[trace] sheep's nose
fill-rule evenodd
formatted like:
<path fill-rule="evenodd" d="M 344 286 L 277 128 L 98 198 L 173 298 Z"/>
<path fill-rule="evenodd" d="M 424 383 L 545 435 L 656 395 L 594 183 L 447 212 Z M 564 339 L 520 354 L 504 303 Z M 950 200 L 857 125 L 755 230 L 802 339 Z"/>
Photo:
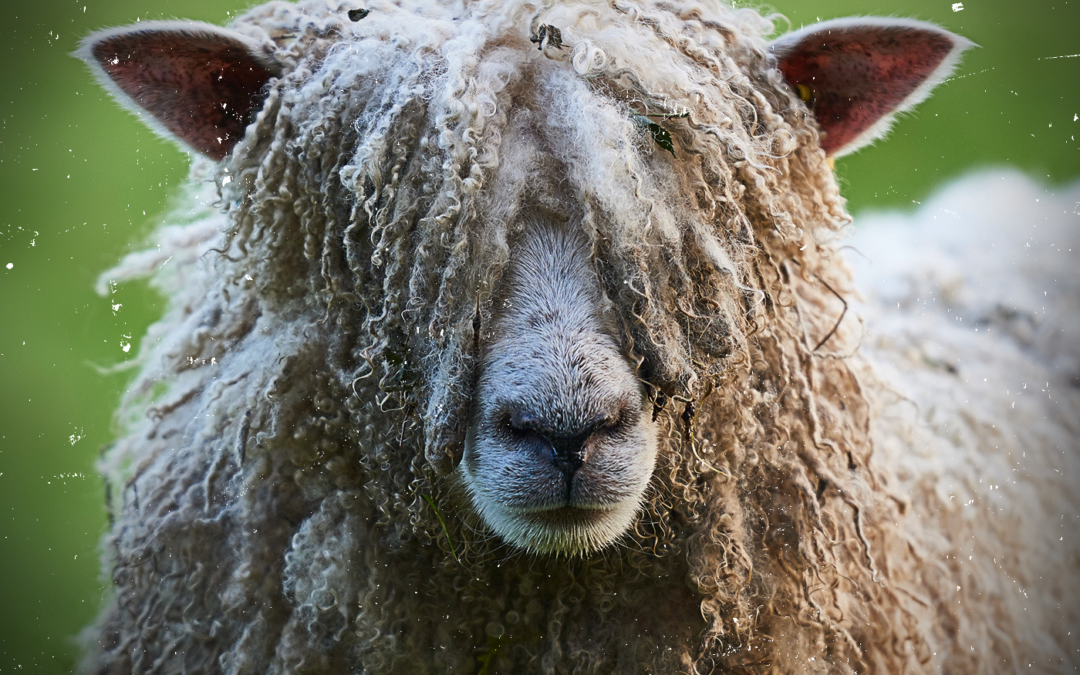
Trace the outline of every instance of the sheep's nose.
<path fill-rule="evenodd" d="M 576 420 L 562 423 L 546 420 L 540 415 L 518 409 L 512 410 L 509 416 L 509 425 L 513 433 L 519 437 L 531 439 L 540 452 L 548 454 L 553 465 L 563 473 L 569 481 L 577 470 L 588 461 L 590 439 L 597 435 L 608 432 L 617 425 L 620 418 L 619 406 L 613 406 L 608 413 L 595 416 L 587 420 Z"/>

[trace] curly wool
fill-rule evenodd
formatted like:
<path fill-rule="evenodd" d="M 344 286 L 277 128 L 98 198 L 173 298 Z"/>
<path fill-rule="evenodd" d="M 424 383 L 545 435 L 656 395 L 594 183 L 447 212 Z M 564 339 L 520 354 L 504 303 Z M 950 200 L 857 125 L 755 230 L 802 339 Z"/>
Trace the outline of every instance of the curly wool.
<path fill-rule="evenodd" d="M 312 0 L 295 5 L 272 1 L 237 19 L 232 28 L 272 46 L 283 71 L 240 145 L 222 166 L 195 163 L 191 200 L 205 205 L 164 230 L 174 262 L 154 276 L 171 307 L 144 342 L 141 372 L 120 415 L 130 430 L 102 459 L 116 519 L 106 545 L 116 594 L 99 621 L 87 667 L 103 672 L 693 672 L 809 672 L 922 671 L 931 661 L 950 671 L 949 643 L 978 615 L 951 615 L 948 579 L 919 573 L 921 527 L 895 528 L 906 508 L 870 455 L 879 383 L 857 356 L 858 327 L 837 321 L 852 280 L 831 242 L 848 219 L 807 111 L 773 69 L 765 39 L 774 26 L 750 9 L 733 10 L 711 2 L 372 3 L 363 21 L 349 21 L 345 6 Z M 621 544 L 584 559 L 523 556 L 491 536 L 470 508 L 454 473 L 468 419 L 475 354 L 523 215 L 537 208 L 580 223 L 591 243 L 597 274 L 622 323 L 624 346 L 652 394 L 664 440 L 645 508 Z M 685 112 L 662 122 L 673 138 L 674 158 L 659 148 L 632 116 Z M 136 254 L 109 275 L 125 279 L 153 266 L 154 254 Z M 565 48 L 528 42 L 540 23 L 560 27 Z M 961 653 L 964 672 L 990 671 L 993 652 Z"/>

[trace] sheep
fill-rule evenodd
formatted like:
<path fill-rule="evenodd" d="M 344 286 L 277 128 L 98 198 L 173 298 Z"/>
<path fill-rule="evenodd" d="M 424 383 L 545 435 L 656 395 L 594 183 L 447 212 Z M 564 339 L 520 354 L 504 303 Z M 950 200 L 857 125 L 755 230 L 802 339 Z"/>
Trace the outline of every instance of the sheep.
<path fill-rule="evenodd" d="M 847 306 L 858 294 L 838 236 L 849 223 L 830 159 L 870 143 L 948 74 L 969 42 L 929 24 L 895 19 L 833 20 L 769 41 L 774 19 L 706 0 L 439 3 L 425 0 L 355 4 L 305 0 L 256 6 L 225 29 L 191 22 L 145 22 L 88 36 L 78 54 L 120 102 L 195 154 L 186 199 L 160 231 L 158 246 L 126 257 L 104 280 L 149 276 L 169 305 L 143 342 L 137 377 L 118 414 L 127 431 L 101 459 L 113 523 L 104 545 L 114 593 L 87 636 L 86 672 L 379 673 L 1060 672 L 1076 662 L 1077 550 L 1066 524 L 1080 513 L 1070 486 L 1079 397 L 1056 378 L 1037 429 L 1013 412 L 959 403 L 968 366 L 934 355 L 938 324 L 913 323 L 910 345 L 902 322 L 885 335 L 864 331 Z M 1018 342 L 1008 351 L 1010 372 L 1053 377 L 1041 353 Z M 981 517 L 968 501 L 990 499 L 994 518 Z M 1039 525 L 1052 522 L 1063 538 L 1055 545 Z"/>

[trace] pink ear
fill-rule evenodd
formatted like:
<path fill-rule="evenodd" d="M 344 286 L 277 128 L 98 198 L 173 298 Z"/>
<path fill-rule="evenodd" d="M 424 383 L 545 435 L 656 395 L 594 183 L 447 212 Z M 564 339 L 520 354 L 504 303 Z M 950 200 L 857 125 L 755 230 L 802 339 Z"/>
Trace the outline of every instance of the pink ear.
<path fill-rule="evenodd" d="M 87 62 L 99 80 L 124 105 L 141 116 L 143 111 L 150 113 L 149 125 L 163 135 L 169 136 L 216 160 L 223 159 L 242 136 L 254 113 L 262 105 L 264 85 L 280 71 L 258 44 L 245 36 L 212 25 L 189 22 L 145 22 L 134 26 L 98 32 L 86 38 L 75 55 Z"/>
<path fill-rule="evenodd" d="M 836 156 L 852 152 L 886 133 L 896 113 L 908 109 L 925 99 L 932 88 L 951 73 L 962 51 L 973 45 L 970 41 L 928 23 L 910 20 L 879 18 L 853 18 L 822 22 L 781 37 L 771 45 L 771 49 L 785 78 L 812 107 L 819 126 L 824 133 L 821 144 L 828 155 Z"/>

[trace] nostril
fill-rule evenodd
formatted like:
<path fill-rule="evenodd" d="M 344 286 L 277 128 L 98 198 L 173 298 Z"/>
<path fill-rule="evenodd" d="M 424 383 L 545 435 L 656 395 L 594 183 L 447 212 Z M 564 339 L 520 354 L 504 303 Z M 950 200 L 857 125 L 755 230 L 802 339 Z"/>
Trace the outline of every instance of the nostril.
<path fill-rule="evenodd" d="M 529 412 L 516 409 L 505 416 L 507 426 L 515 433 L 521 435 L 532 433 L 539 433 L 543 436 L 543 423 L 539 416 Z"/>

